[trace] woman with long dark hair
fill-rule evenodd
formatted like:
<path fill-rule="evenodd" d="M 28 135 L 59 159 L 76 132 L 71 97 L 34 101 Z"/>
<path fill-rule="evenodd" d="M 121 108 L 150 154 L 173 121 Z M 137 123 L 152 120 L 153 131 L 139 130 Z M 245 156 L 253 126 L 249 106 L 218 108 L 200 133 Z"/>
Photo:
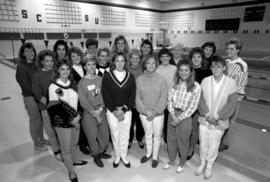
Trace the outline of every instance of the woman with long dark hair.
<path fill-rule="evenodd" d="M 140 148 L 144 148 L 143 138 L 144 136 L 144 131 L 138 111 L 136 109 L 135 105 L 134 105 L 131 110 L 132 112 L 132 122 L 130 130 L 129 146 L 127 147 L 129 148 L 131 147 L 134 136 L 134 128 L 136 125 L 136 139 Z M 141 74 L 142 76 L 143 72 L 141 65 L 142 65 L 141 55 L 141 51 L 140 51 L 136 49 L 132 49 L 130 55 L 130 61 L 129 70 L 134 76 L 136 80 Z"/>
<path fill-rule="evenodd" d="M 205 62 L 206 60 L 205 54 L 203 49 L 199 47 L 196 47 L 192 49 L 189 54 L 189 59 L 191 60 L 193 68 L 194 68 L 194 80 L 200 84 L 201 84 L 201 81 L 206 77 L 212 75 L 212 73 L 208 66 L 202 66 L 206 64 Z M 199 137 L 199 133 L 198 114 L 198 109 L 192 116 L 192 132 L 190 138 L 190 146 L 187 160 L 191 159 L 194 153 L 195 146 L 198 141 Z"/>
<path fill-rule="evenodd" d="M 61 152 L 64 163 L 69 173 L 69 177 L 71 181 L 78 181 L 76 173 L 74 169 L 74 165 L 84 165 L 88 162 L 84 161 L 78 161 L 75 156 L 77 141 L 78 143 L 79 132 L 80 126 L 79 121 L 81 117 L 77 111 L 78 101 L 78 95 L 76 91 L 73 87 L 72 77 L 71 70 L 72 69 L 71 65 L 66 59 L 58 61 L 55 66 L 53 74 L 53 80 L 49 88 L 49 102 L 48 111 L 51 118 L 52 125 L 53 125 L 56 131 L 58 140 L 60 145 Z"/>
<path fill-rule="evenodd" d="M 191 115 L 197 110 L 198 104 L 200 98 L 201 90 L 200 86 L 194 79 L 194 71 L 191 63 L 188 59 L 184 59 L 179 61 L 177 65 L 177 69 L 175 77 L 175 83 L 174 87 L 169 90 L 168 99 L 168 106 L 169 114 L 167 130 L 168 153 L 170 162 L 164 165 L 163 169 L 169 169 L 173 165 L 178 151 L 179 151 L 180 155 L 180 162 L 177 168 L 176 172 L 179 173 L 183 172 L 189 149 L 189 140 L 192 129 L 192 120 Z"/>
<path fill-rule="evenodd" d="M 147 39 L 144 39 L 141 45 L 140 49 L 142 53 L 142 55 L 141 59 L 144 61 L 151 56 L 152 56 L 154 51 L 153 46 L 151 41 Z"/>
<path fill-rule="evenodd" d="M 16 69 L 16 79 L 21 88 L 24 102 L 25 108 L 28 114 L 29 118 L 30 135 L 33 141 L 34 145 L 34 149 L 38 151 L 44 151 L 48 150 L 46 146 L 44 145 L 47 141 L 44 139 L 43 132 L 43 125 L 42 120 L 39 109 L 38 104 L 33 95 L 32 88 L 32 78 L 34 74 L 37 70 L 35 64 L 36 54 L 36 50 L 33 44 L 29 42 L 23 44 L 20 49 L 19 52 L 19 62 Z"/>
<path fill-rule="evenodd" d="M 54 45 L 53 47 L 53 51 L 54 51 L 56 55 L 56 59 L 59 60 L 66 59 L 66 57 L 68 53 L 68 47 L 67 43 L 63 40 L 57 40 Z"/>

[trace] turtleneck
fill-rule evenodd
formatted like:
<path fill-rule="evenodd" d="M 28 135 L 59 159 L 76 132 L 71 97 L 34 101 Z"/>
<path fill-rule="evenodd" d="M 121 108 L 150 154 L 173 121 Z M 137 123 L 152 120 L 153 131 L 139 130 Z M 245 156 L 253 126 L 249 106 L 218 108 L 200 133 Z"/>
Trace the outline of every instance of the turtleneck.
<path fill-rule="evenodd" d="M 150 72 L 146 70 L 144 72 L 145 76 L 150 77 L 152 77 L 156 75 L 157 74 L 156 70 L 152 72 Z"/>

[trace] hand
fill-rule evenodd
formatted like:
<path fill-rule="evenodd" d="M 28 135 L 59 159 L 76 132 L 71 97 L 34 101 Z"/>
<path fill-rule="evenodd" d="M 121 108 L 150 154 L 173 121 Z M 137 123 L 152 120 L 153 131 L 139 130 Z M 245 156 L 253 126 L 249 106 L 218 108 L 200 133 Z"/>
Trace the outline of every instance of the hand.
<path fill-rule="evenodd" d="M 151 111 L 147 111 L 146 113 L 147 119 L 148 121 L 152 121 L 153 120 L 155 116 L 155 112 Z"/>
<path fill-rule="evenodd" d="M 102 124 L 102 118 L 100 117 L 97 118 L 98 125 Z"/>
<path fill-rule="evenodd" d="M 117 109 L 113 111 L 113 113 L 115 116 L 119 121 L 123 121 L 124 119 L 124 113 L 121 108 L 117 108 Z"/>
<path fill-rule="evenodd" d="M 118 117 L 118 119 L 120 122 L 124 120 L 124 118 L 125 120 L 124 115 L 122 115 Z"/>
<path fill-rule="evenodd" d="M 210 114 L 206 117 L 206 119 L 208 122 L 209 123 L 216 126 L 217 124 L 217 122 L 215 118 L 212 113 Z"/>
<path fill-rule="evenodd" d="M 95 109 L 97 110 L 92 110 L 91 113 L 97 120 L 98 116 L 99 118 L 102 111 L 101 109 Z"/>
<path fill-rule="evenodd" d="M 179 119 L 177 118 L 175 114 L 171 113 L 170 113 L 172 118 L 174 122 L 178 122 Z"/>
<path fill-rule="evenodd" d="M 124 115 L 124 110 L 123 112 L 122 107 L 117 107 L 116 110 L 115 109 L 113 113 L 118 116 L 123 115 Z"/>
<path fill-rule="evenodd" d="M 47 105 L 47 99 L 44 97 L 43 96 L 40 100 L 40 101 L 42 104 Z"/>
<path fill-rule="evenodd" d="M 76 129 L 79 129 L 80 127 L 79 121 L 81 118 L 81 116 L 79 114 L 72 120 L 71 124 L 75 126 Z"/>
<path fill-rule="evenodd" d="M 172 121 L 170 124 L 171 126 L 175 127 L 181 122 L 177 121 Z"/>

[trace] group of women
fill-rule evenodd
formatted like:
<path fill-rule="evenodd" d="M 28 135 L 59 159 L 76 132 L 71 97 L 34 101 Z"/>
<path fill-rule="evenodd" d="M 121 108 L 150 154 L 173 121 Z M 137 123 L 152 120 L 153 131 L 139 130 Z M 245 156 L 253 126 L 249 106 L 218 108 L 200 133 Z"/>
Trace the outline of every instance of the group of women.
<path fill-rule="evenodd" d="M 36 50 L 32 43 L 28 42 L 22 45 L 19 52 L 19 61 L 16 73 L 16 79 L 21 87 L 25 106 L 30 119 L 30 132 L 36 151 L 46 151 L 50 143 L 55 159 L 64 163 L 69 173 L 69 180 L 78 181 L 74 166 L 87 164 L 87 161 L 81 161 L 75 156 L 78 142 L 82 152 L 89 152 L 93 157 L 95 163 L 99 168 L 104 166 L 102 159 L 112 158 L 106 151 L 110 138 L 113 145 L 114 157 L 113 167 L 117 168 L 121 161 L 125 167 L 130 168 L 131 164 L 128 158 L 128 150 L 131 146 L 134 135 L 134 128 L 136 124 L 136 138 L 140 148 L 146 147 L 146 153 L 140 160 L 143 164 L 152 158 L 152 167 L 157 168 L 159 161 L 159 151 L 162 135 L 167 146 L 169 161 L 162 168 L 166 170 L 174 165 L 177 152 L 179 152 L 180 160 L 176 170 L 179 173 L 183 172 L 186 160 L 192 157 L 196 143 L 200 138 L 200 150 L 201 164 L 194 174 L 201 175 L 205 168 L 205 178 L 209 179 L 212 175 L 212 166 L 217 156 L 219 144 L 224 130 L 228 128 L 228 124 L 223 127 L 218 127 L 224 120 L 228 120 L 234 112 L 237 100 L 232 97 L 225 98 L 221 107 L 225 107 L 225 116 L 221 115 L 219 111 L 207 106 L 209 99 L 200 85 L 203 79 L 209 77 L 215 72 L 219 79 L 223 78 L 223 72 L 227 66 L 224 59 L 219 56 L 213 56 L 216 48 L 213 42 L 206 42 L 201 48 L 197 47 L 192 49 L 187 57 L 183 55 L 183 44 L 178 44 L 170 50 L 163 48 L 155 55 L 151 41 L 146 39 L 142 43 L 140 51 L 135 49 L 130 50 L 124 35 L 116 36 L 111 53 L 107 48 L 98 49 L 98 41 L 89 38 L 86 42 L 87 52 L 83 53 L 78 47 L 68 47 L 64 40 L 58 40 L 54 46 L 54 51 L 47 49 L 40 51 L 36 56 Z M 240 40 L 232 40 L 227 44 L 228 55 L 231 71 L 229 77 L 243 84 L 237 95 L 243 95 L 246 82 L 247 66 L 243 60 L 238 56 L 241 48 L 238 44 Z M 50 140 L 44 139 L 43 132 L 43 125 Z M 221 130 L 218 136 L 210 133 L 216 130 Z M 215 88 L 220 88 L 220 84 L 216 83 Z M 210 139 L 213 135 L 215 139 L 213 143 Z M 207 155 L 212 154 L 209 162 Z M 238 93 L 232 89 L 232 94 Z M 239 71 L 244 74 L 238 76 Z M 219 73 L 216 69 L 222 69 Z M 201 125 L 207 126 L 205 129 Z"/>

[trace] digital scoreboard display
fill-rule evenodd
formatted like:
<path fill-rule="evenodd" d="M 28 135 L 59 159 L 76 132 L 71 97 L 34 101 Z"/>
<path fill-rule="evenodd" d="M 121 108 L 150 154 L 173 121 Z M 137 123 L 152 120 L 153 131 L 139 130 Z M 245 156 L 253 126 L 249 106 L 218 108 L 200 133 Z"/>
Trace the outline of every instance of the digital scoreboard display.
<path fill-rule="evenodd" d="M 231 19 L 214 19 L 206 20 L 206 23 L 205 30 L 238 30 L 239 28 L 240 22 L 240 18 L 233 18 Z"/>
<path fill-rule="evenodd" d="M 264 6 L 258 6 L 256 7 L 251 7 L 245 8 L 244 18 L 244 22 L 255 21 L 262 21 L 264 16 L 265 10 L 266 7 Z"/>

